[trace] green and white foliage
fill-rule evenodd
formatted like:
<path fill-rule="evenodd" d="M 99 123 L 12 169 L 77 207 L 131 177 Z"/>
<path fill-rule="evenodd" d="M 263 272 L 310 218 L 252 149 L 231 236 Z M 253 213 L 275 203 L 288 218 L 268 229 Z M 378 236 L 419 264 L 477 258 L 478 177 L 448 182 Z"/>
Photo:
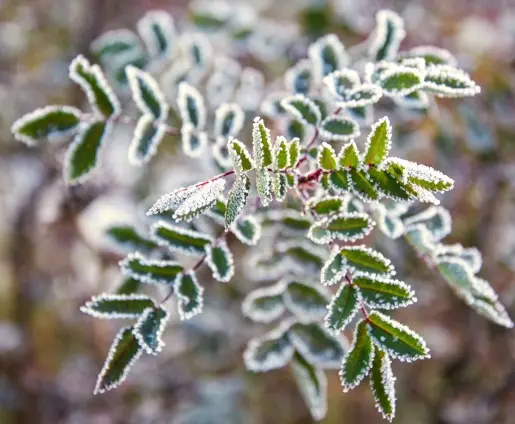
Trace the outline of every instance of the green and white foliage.
<path fill-rule="evenodd" d="M 376 111 L 392 111 L 397 106 L 418 117 L 437 106 L 434 98 L 474 96 L 481 90 L 447 50 L 423 45 L 402 52 L 401 43 L 406 35 L 401 17 L 392 11 L 378 11 L 374 32 L 359 47 L 346 49 L 335 34 L 326 35 L 313 42 L 297 63 L 287 63 L 285 74 L 269 83 L 267 65 L 271 58 L 280 63 L 298 54 L 298 34 L 269 21 L 265 22 L 252 12 L 247 21 L 239 18 L 242 4 L 218 8 L 210 2 L 195 2 L 192 6 L 193 25 L 176 24 L 192 32 L 177 34 L 173 17 L 161 10 L 150 11 L 136 24 L 137 30 L 116 29 L 99 36 L 91 46 L 102 68 L 79 56 L 70 65 L 70 78 L 84 90 L 91 110 L 87 112 L 71 106 L 47 106 L 21 117 L 12 126 L 13 136 L 30 147 L 61 139 L 71 139 L 63 168 L 67 183 L 83 183 L 100 165 L 103 147 L 116 125 L 132 126 L 129 163 L 146 166 L 164 139 L 181 144 L 180 153 L 195 159 L 190 176 L 194 184 L 174 189 L 157 199 L 147 213 L 163 220 L 152 221 L 148 237 L 127 224 L 107 228 L 106 235 L 126 256 L 119 264 L 126 281 L 115 292 L 94 296 L 80 310 L 101 319 L 130 319 L 132 324 L 121 329 L 112 344 L 94 392 L 98 394 L 116 387 L 125 379 L 132 365 L 143 354 L 157 355 L 165 345 L 162 336 L 170 315 L 166 303 L 175 296 L 180 320 L 187 320 L 202 312 L 204 301 L 204 278 L 228 283 L 234 275 L 237 249 L 231 248 L 236 239 L 248 246 L 247 277 L 267 284 L 253 289 L 242 302 L 242 314 L 254 322 L 276 326 L 266 334 L 250 340 L 243 357 L 247 369 L 258 373 L 289 366 L 314 419 L 322 420 L 327 412 L 327 383 L 325 370 L 339 369 L 343 391 L 354 389 L 368 376 L 378 411 L 388 420 L 394 419 L 396 398 L 391 360 L 412 361 L 429 357 L 429 349 L 421 336 L 385 313 L 416 303 L 415 291 L 396 274 L 395 267 L 386 255 L 372 247 L 379 238 L 403 239 L 475 311 L 501 326 L 513 327 L 513 323 L 490 284 L 479 276 L 483 259 L 477 249 L 442 243 L 451 230 L 450 213 L 439 205 L 441 194 L 453 188 L 453 179 L 428 165 L 389 155 L 396 142 L 395 116 L 372 117 Z M 195 183 L 203 164 L 218 169 L 219 174 Z M 213 40 L 230 40 L 227 51 L 213 51 L 211 30 L 217 35 Z M 134 104 L 135 117 L 122 111 L 121 99 Z M 249 56 L 255 68 L 241 65 L 233 56 Z M 138 290 L 165 292 L 160 301 Z M 130 92 L 118 97 L 108 83 Z M 255 116 L 259 109 L 267 121 Z M 420 203 L 434 204 L 421 210 Z M 353 336 L 349 344 L 343 333 Z"/>

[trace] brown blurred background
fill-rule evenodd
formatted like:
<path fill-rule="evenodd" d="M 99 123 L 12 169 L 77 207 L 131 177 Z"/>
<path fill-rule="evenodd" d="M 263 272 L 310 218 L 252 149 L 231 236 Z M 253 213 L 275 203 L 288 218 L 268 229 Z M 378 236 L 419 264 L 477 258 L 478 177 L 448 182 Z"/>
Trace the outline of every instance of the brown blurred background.
<path fill-rule="evenodd" d="M 287 370 L 252 376 L 243 369 L 241 353 L 250 335 L 265 331 L 242 318 L 238 305 L 250 286 L 245 280 L 244 263 L 238 266 L 237 278 L 224 287 L 206 281 L 206 312 L 188 323 L 172 322 L 166 333 L 167 348 L 160 356 L 141 359 L 120 389 L 100 396 L 92 396 L 95 380 L 119 323 L 95 320 L 80 313 L 78 307 L 93 294 L 114 288 L 120 280 L 115 262 L 121 257 L 102 243 L 102 229 L 105 222 L 142 217 L 143 209 L 136 206 L 134 191 L 147 193 L 148 170 L 135 171 L 120 159 L 108 180 L 101 174 L 94 183 L 67 189 L 61 177 L 62 158 L 54 146 L 31 149 L 14 141 L 8 128 L 18 116 L 52 102 L 82 106 L 83 95 L 67 76 L 68 63 L 79 53 L 87 55 L 90 42 L 107 29 L 133 26 L 146 10 L 160 8 L 170 11 L 178 22 L 187 12 L 187 0 L 0 0 L 0 424 L 222 423 L 301 424 L 313 422 Z M 327 1 L 336 13 L 322 13 L 323 24 L 340 35 L 345 44 L 362 40 L 373 26 L 375 11 L 388 6 L 405 17 L 408 35 L 404 45 L 433 44 L 450 49 L 484 89 L 480 95 L 472 99 L 440 102 L 438 116 L 406 123 L 396 146 L 398 154 L 431 161 L 458 181 L 455 191 L 443 201 L 454 217 L 453 235 L 447 240 L 480 247 L 485 261 L 481 275 L 493 284 L 513 318 L 515 314 L 515 63 L 515 2 L 496 0 L 395 0 Z M 420 302 L 397 315 L 423 334 L 432 350 L 433 359 L 413 364 L 393 364 L 397 378 L 399 424 L 506 424 L 515 422 L 515 333 L 490 323 L 465 306 L 432 271 L 427 271 L 402 241 L 387 245 L 401 276 L 415 287 Z M 329 414 L 323 423 L 382 423 L 367 384 L 346 395 L 340 389 L 337 372 L 330 374 Z M 323 9 L 324 1 L 252 1 L 271 18 L 288 20 L 311 29 L 314 17 L 306 12 L 306 5 Z M 119 133 L 110 160 L 126 155 L 129 134 Z M 272 69 L 284 70 L 289 64 L 278 63 Z"/>

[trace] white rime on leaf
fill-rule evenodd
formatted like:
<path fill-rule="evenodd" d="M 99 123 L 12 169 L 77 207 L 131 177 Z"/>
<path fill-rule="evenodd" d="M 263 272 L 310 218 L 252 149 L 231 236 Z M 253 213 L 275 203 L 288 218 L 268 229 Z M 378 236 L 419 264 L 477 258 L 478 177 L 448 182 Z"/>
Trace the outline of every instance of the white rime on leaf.
<path fill-rule="evenodd" d="M 156 120 L 163 121 L 167 119 L 169 107 L 164 96 L 155 79 L 147 72 L 141 70 L 129 64 L 125 69 L 132 95 L 132 98 L 140 111 L 144 114 L 150 115 Z"/>
<path fill-rule="evenodd" d="M 408 231 L 417 225 L 424 225 L 429 231 L 431 235 L 432 241 L 437 242 L 450 234 L 452 225 L 452 219 L 448 210 L 440 206 L 432 206 L 417 214 L 410 216 L 404 220 L 404 225 Z"/>
<path fill-rule="evenodd" d="M 146 284 L 158 284 L 173 285 L 175 282 L 178 275 L 183 271 L 183 267 L 178 262 L 171 260 L 148 259 L 144 257 L 138 252 L 134 252 L 129 254 L 126 258 L 119 262 L 120 269 L 125 276 L 132 278 Z"/>
<path fill-rule="evenodd" d="M 314 74 L 317 81 L 321 81 L 323 77 L 346 66 L 348 59 L 344 46 L 335 34 L 329 34 L 319 39 L 315 43 L 311 44 L 308 50 L 308 55 L 313 67 Z"/>
<path fill-rule="evenodd" d="M 402 18 L 397 14 L 390 10 L 380 10 L 376 15 L 376 27 L 369 42 L 369 55 L 374 61 L 387 60 L 392 60 L 396 57 L 400 44 L 406 35 Z"/>
<path fill-rule="evenodd" d="M 147 354 L 157 355 L 165 344 L 162 340 L 162 335 L 165 329 L 170 316 L 170 313 L 162 306 L 156 306 L 151 308 L 147 308 L 139 318 L 133 329 L 133 334 Z"/>
<path fill-rule="evenodd" d="M 204 254 L 205 246 L 213 241 L 212 237 L 206 234 L 187 228 L 182 227 L 160 220 L 153 225 L 150 231 L 151 239 L 159 245 L 168 248 L 170 251 L 179 253 L 190 256 L 198 256 Z"/>
<path fill-rule="evenodd" d="M 405 96 L 423 87 L 424 83 L 424 73 L 418 69 L 409 66 L 399 65 L 392 65 L 383 72 L 381 74 L 377 82 L 382 89 L 385 95 L 393 97 Z"/>
<path fill-rule="evenodd" d="M 272 179 L 270 173 L 265 169 L 259 169 L 256 173 L 256 188 L 260 199 L 263 206 L 267 206 L 272 200 Z"/>
<path fill-rule="evenodd" d="M 348 242 L 354 242 L 367 236 L 372 230 L 375 224 L 366 213 L 360 213 L 354 212 L 352 213 L 341 213 L 322 220 L 313 224 L 308 231 L 307 238 L 318 244 L 327 244 L 335 240 L 340 240 Z"/>
<path fill-rule="evenodd" d="M 237 103 L 224 103 L 218 107 L 215 113 L 214 134 L 217 136 L 227 137 L 236 136 L 241 130 L 243 126 L 245 116 L 243 111 Z"/>
<path fill-rule="evenodd" d="M 325 171 L 330 171 L 338 169 L 338 164 L 336 158 L 336 154 L 333 148 L 329 143 L 323 142 L 318 150 L 317 157 L 317 168 L 320 168 Z"/>
<path fill-rule="evenodd" d="M 432 64 L 442 64 L 449 65 L 454 67 L 457 65 L 457 61 L 455 57 L 447 50 L 442 48 L 437 47 L 428 45 L 422 45 L 413 48 L 406 52 L 403 52 L 402 55 L 406 57 L 416 57 L 423 58 L 427 65 Z"/>
<path fill-rule="evenodd" d="M 332 250 L 331 255 L 324 265 L 321 270 L 321 282 L 324 286 L 328 286 L 336 284 L 342 280 L 345 276 L 348 268 L 345 258 L 340 254 L 340 248 L 336 248 Z"/>
<path fill-rule="evenodd" d="M 377 347 L 370 375 L 370 384 L 375 400 L 376 407 L 385 420 L 386 419 L 391 422 L 395 415 L 396 404 L 395 383 L 396 378 L 394 377 L 391 365 L 391 360 L 388 354 Z"/>
<path fill-rule="evenodd" d="M 364 83 L 356 87 L 345 92 L 340 98 L 336 98 L 336 103 L 339 108 L 358 108 L 377 103 L 383 94 L 382 88 L 377 85 L 368 83 Z"/>
<path fill-rule="evenodd" d="M 392 128 L 389 119 L 385 116 L 375 123 L 372 127 L 366 141 L 364 157 L 363 161 L 367 164 L 373 164 L 381 168 L 381 165 L 388 155 L 391 148 Z"/>
<path fill-rule="evenodd" d="M 346 141 L 357 137 L 361 134 L 358 122 L 353 119 L 346 117 L 335 117 L 329 116 L 320 123 L 319 130 L 320 136 L 326 140 L 333 141 Z"/>
<path fill-rule="evenodd" d="M 197 217 L 212 207 L 213 207 L 218 197 L 224 190 L 226 182 L 223 178 L 210 182 L 197 188 L 196 192 L 185 200 L 176 210 L 173 217 L 177 222 L 182 220 L 189 221 Z"/>
<path fill-rule="evenodd" d="M 183 123 L 188 123 L 192 125 L 197 129 L 204 129 L 206 122 L 206 109 L 203 97 L 196 88 L 184 81 L 179 84 L 178 88 L 177 103 L 180 115 Z"/>
<path fill-rule="evenodd" d="M 284 313 L 285 309 L 283 298 L 283 293 L 286 287 L 285 280 L 280 280 L 279 282 L 273 285 L 256 289 L 248 294 L 242 303 L 242 311 L 243 315 L 256 322 L 269 323 L 279 318 Z"/>
<path fill-rule="evenodd" d="M 326 314 L 324 318 L 325 327 L 333 334 L 337 334 L 347 327 L 353 319 L 361 306 L 362 298 L 359 290 L 346 282 L 343 282 L 336 294 L 332 297 L 331 301 L 327 307 Z"/>
<path fill-rule="evenodd" d="M 429 65 L 426 70 L 426 74 L 424 84 L 424 89 L 434 94 L 438 97 L 458 97 L 473 96 L 477 94 L 481 91 L 479 86 L 473 81 L 467 73 L 448 65 Z"/>
<path fill-rule="evenodd" d="M 243 217 L 239 219 L 231 226 L 230 230 L 236 237 L 239 241 L 247 245 L 252 246 L 256 245 L 261 237 L 262 231 L 262 226 L 260 222 L 253 215 L 249 215 Z"/>
<path fill-rule="evenodd" d="M 238 140 L 230 138 L 227 144 L 230 159 L 233 167 L 236 174 L 239 175 L 254 169 L 255 165 L 253 160 L 245 145 Z"/>
<path fill-rule="evenodd" d="M 310 61 L 306 59 L 301 60 L 295 65 L 287 70 L 285 74 L 284 80 L 286 89 L 290 92 L 293 93 L 303 94 L 307 95 L 309 92 L 313 83 L 313 79 L 312 68 Z"/>
<path fill-rule="evenodd" d="M 101 295 L 95 296 L 83 306 L 80 308 L 81 312 L 92 316 L 96 318 L 109 319 L 123 319 L 138 318 L 146 308 L 154 306 L 154 301 L 147 295 L 135 293 L 133 294 L 116 294 L 102 293 Z"/>
<path fill-rule="evenodd" d="M 205 150 L 209 142 L 207 133 L 203 131 L 198 131 L 190 122 L 184 122 L 181 128 L 181 135 L 182 149 L 185 155 L 195 158 L 200 157 Z"/>
<path fill-rule="evenodd" d="M 317 126 L 320 122 L 322 118 L 321 112 L 317 104 L 309 98 L 301 94 L 297 94 L 285 98 L 281 100 L 281 106 L 294 117 L 305 125 L 310 125 Z"/>
<path fill-rule="evenodd" d="M 219 137 L 212 145 L 211 149 L 213 158 L 219 167 L 224 170 L 231 168 L 232 164 L 228 147 L 228 140 L 222 137 Z"/>
<path fill-rule="evenodd" d="M 121 106 L 119 100 L 110 86 L 101 68 L 97 65 L 91 65 L 87 59 L 83 56 L 79 54 L 71 63 L 69 69 L 69 75 L 70 79 L 79 85 L 85 93 L 92 108 L 99 117 L 114 118 L 120 114 L 121 110 Z"/>
<path fill-rule="evenodd" d="M 244 174 L 236 178 L 230 191 L 229 191 L 225 214 L 225 231 L 228 231 L 229 229 L 237 219 L 245 206 L 251 185 L 249 177 Z"/>
<path fill-rule="evenodd" d="M 361 297 L 365 304 L 374 309 L 379 309 L 390 310 L 408 306 L 416 302 L 415 292 L 411 288 L 411 287 L 402 281 L 377 275 L 373 276 L 366 273 L 355 272 L 353 275 L 353 284 L 360 290 Z"/>
<path fill-rule="evenodd" d="M 157 152 L 158 147 L 163 138 L 166 133 L 166 126 L 159 123 L 154 124 L 154 120 L 152 116 L 148 115 L 142 115 L 138 121 L 129 149 L 129 162 L 134 165 L 142 165 L 148 163 L 150 160 Z"/>
<path fill-rule="evenodd" d="M 213 58 L 213 49 L 211 44 L 206 35 L 199 32 L 193 33 L 182 33 L 180 40 L 180 48 L 185 54 L 185 56 L 191 65 L 193 70 L 197 73 L 197 78 L 202 77 L 211 63 Z"/>
<path fill-rule="evenodd" d="M 118 333 L 113 341 L 102 369 L 98 376 L 94 394 L 100 394 L 115 388 L 125 381 L 131 368 L 141 355 L 143 351 L 137 340 L 133 334 L 133 327 L 123 327 Z"/>
<path fill-rule="evenodd" d="M 147 211 L 147 215 L 152 215 L 167 211 L 179 205 L 194 194 L 198 192 L 199 188 L 198 186 L 193 185 L 186 187 L 181 187 L 168 194 L 163 196 Z"/>
<path fill-rule="evenodd" d="M 99 57 L 102 62 L 107 63 L 119 55 L 126 55 L 133 54 L 137 57 L 143 53 L 143 47 L 136 33 L 128 29 L 117 29 L 107 31 L 102 34 L 93 41 L 90 46 L 90 50 L 97 56 Z"/>
<path fill-rule="evenodd" d="M 152 10 L 148 12 L 138 21 L 137 26 L 138 31 L 146 46 L 149 53 L 152 58 L 168 58 L 172 56 L 176 36 L 173 18 L 169 13 L 161 10 Z"/>
<path fill-rule="evenodd" d="M 200 313 L 203 307 L 203 296 L 204 288 L 199 285 L 195 272 L 191 271 L 182 275 L 178 279 L 178 283 L 175 289 L 175 293 L 178 299 L 178 311 L 181 320 L 187 320 Z"/>
<path fill-rule="evenodd" d="M 283 297 L 284 303 L 289 311 L 295 315 L 299 321 L 304 322 L 318 321 L 325 316 L 327 309 L 327 305 L 330 299 L 330 292 L 323 287 L 319 287 L 291 278 L 287 282 Z"/>
<path fill-rule="evenodd" d="M 336 98 L 343 100 L 347 92 L 354 89 L 360 85 L 360 78 L 358 72 L 352 69 L 348 68 L 344 68 L 336 71 L 324 77 L 323 81 L 324 85 L 328 87 L 330 93 Z"/>
<path fill-rule="evenodd" d="M 227 246 L 227 242 L 223 239 L 216 242 L 215 246 L 210 244 L 205 246 L 207 263 L 213 274 L 213 278 L 221 282 L 228 282 L 234 274 L 234 261 L 232 253 Z"/>
<path fill-rule="evenodd" d="M 253 123 L 252 140 L 253 138 L 253 153 L 255 164 L 258 171 L 273 164 L 272 142 L 271 138 L 270 131 L 265 125 L 262 119 L 256 116 Z"/>

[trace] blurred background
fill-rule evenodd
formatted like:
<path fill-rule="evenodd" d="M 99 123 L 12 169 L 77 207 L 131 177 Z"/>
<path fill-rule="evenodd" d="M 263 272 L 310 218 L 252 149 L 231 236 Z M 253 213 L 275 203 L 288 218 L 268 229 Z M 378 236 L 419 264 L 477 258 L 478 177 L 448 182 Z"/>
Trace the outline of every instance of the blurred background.
<path fill-rule="evenodd" d="M 171 12 L 177 22 L 192 12 L 190 2 L 177 0 L 0 0 L 0 424 L 218 423 L 301 424 L 313 422 L 287 369 L 256 376 L 245 371 L 241 356 L 249 337 L 265 331 L 242 317 L 240 301 L 253 285 L 245 278 L 244 263 L 238 263 L 236 276 L 229 285 L 216 285 L 204 274 L 207 304 L 203 314 L 186 323 L 179 322 L 175 313 L 165 336 L 167 346 L 161 356 L 141 358 L 121 388 L 98 397 L 92 395 L 96 377 L 119 323 L 97 320 L 80 313 L 78 307 L 94 294 L 117 287 L 121 280 L 116 263 L 122 256 L 103 239 L 103 229 L 112 222 L 143 222 L 144 210 L 139 201 L 174 189 L 192 164 L 174 155 L 174 139 L 165 146 L 163 156 L 144 169 L 131 168 L 125 156 L 130 137 L 128 129 L 118 129 L 108 149 L 102 171 L 88 185 L 66 188 L 61 174 L 62 148 L 46 145 L 31 149 L 13 139 L 9 128 L 16 118 L 46 104 L 61 103 L 83 107 L 84 99 L 80 89 L 68 79 L 68 63 L 79 53 L 90 57 L 89 44 L 107 29 L 132 28 L 147 10 L 158 8 Z M 375 14 L 379 8 L 391 8 L 404 17 L 408 34 L 403 47 L 431 44 L 449 49 L 482 87 L 482 94 L 473 98 L 439 102 L 438 114 L 403 121 L 395 147 L 399 156 L 432 163 L 457 181 L 456 188 L 443 202 L 454 218 L 453 235 L 445 241 L 477 246 L 483 252 L 484 266 L 481 275 L 494 285 L 511 316 L 515 316 L 515 1 L 511 0 L 312 0 L 254 0 L 248 4 L 282 30 L 302 35 L 296 48 L 301 48 L 319 35 L 335 31 L 346 45 L 362 41 L 374 26 Z M 397 314 L 401 320 L 417 328 L 431 347 L 433 359 L 412 364 L 394 363 L 399 401 L 396 423 L 501 424 L 515 421 L 515 333 L 488 322 L 462 303 L 434 273 L 425 269 L 402 240 L 390 248 L 400 275 L 415 287 L 420 302 Z M 329 411 L 324 423 L 383 423 L 374 406 L 368 383 L 345 395 L 341 390 L 336 371 L 329 376 Z M 280 76 L 289 65 L 287 58 L 270 56 L 265 74 L 268 82 Z M 263 63 L 242 54 L 241 60 L 261 69 Z"/>

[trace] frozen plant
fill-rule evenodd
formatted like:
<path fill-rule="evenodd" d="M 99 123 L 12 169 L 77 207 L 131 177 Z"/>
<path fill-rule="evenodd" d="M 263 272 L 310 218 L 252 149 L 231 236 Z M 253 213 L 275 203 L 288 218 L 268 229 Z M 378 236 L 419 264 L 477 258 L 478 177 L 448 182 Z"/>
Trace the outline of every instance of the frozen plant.
<path fill-rule="evenodd" d="M 475 96 L 481 90 L 448 51 L 427 45 L 401 51 L 405 33 L 402 19 L 392 11 L 379 11 L 375 30 L 360 48 L 348 50 L 334 33 L 311 43 L 304 57 L 286 71 L 282 82 L 268 85 L 260 70 L 241 67 L 235 57 L 242 48 L 237 39 L 218 55 L 205 34 L 198 32 L 177 34 L 172 16 L 160 10 L 147 13 L 137 25 L 137 33 L 127 29 L 111 31 L 98 38 L 91 46 L 102 67 L 79 55 L 70 66 L 70 78 L 84 90 L 92 110 L 84 111 L 68 106 L 47 106 L 18 119 L 11 128 L 16 138 L 31 146 L 47 139 L 73 137 L 65 158 L 64 177 L 69 184 L 84 183 L 93 172 L 101 168 L 102 149 L 115 125 L 133 125 L 133 136 L 128 155 L 132 165 L 148 164 L 166 134 L 180 136 L 183 154 L 196 158 L 210 156 L 218 175 L 185 187 L 173 187 L 147 210 L 152 220 L 147 238 L 128 225 L 109 228 L 108 236 L 134 251 L 119 263 L 122 274 L 139 283 L 165 287 L 168 294 L 159 300 L 136 292 L 138 284 L 119 293 L 103 293 L 87 302 L 80 310 L 99 319 L 133 319 L 133 324 L 121 329 L 113 342 L 95 388 L 97 394 L 121 385 L 135 361 L 143 354 L 157 355 L 164 347 L 162 336 L 170 315 L 166 305 L 175 296 L 181 320 L 189 319 L 202 312 L 204 291 L 196 271 L 205 264 L 217 281 L 230 282 L 236 260 L 227 243 L 229 233 L 251 247 L 249 255 L 242 259 L 254 279 L 268 282 L 247 295 L 242 304 L 242 313 L 258 323 L 278 323 L 272 331 L 249 342 L 243 358 L 248 370 L 261 373 L 289 365 L 314 419 L 323 419 L 327 409 L 325 370 L 338 369 L 344 392 L 351 390 L 368 378 L 377 407 L 386 420 L 394 419 L 396 399 L 392 360 L 410 362 L 430 357 L 429 347 L 419 334 L 390 316 L 388 312 L 416 303 L 415 291 L 397 275 L 393 262 L 369 244 L 372 231 L 393 239 L 405 238 L 427 265 L 432 266 L 465 302 L 488 319 L 508 328 L 514 325 L 489 283 L 479 276 L 482 260 L 477 249 L 441 243 L 452 229 L 449 212 L 439 205 L 438 195 L 454 188 L 452 178 L 428 166 L 390 155 L 396 136 L 389 116 L 373 119 L 374 108 L 385 101 L 407 110 L 426 110 L 437 98 Z M 246 28 L 251 54 L 265 44 L 258 17 L 232 12 L 231 8 L 210 8 L 196 1 L 193 16 L 233 34 Z M 295 37 L 283 37 L 275 45 L 272 37 L 266 44 L 264 60 L 295 42 Z M 123 111 L 119 93 L 129 93 L 139 115 Z M 193 221 L 205 217 L 212 231 L 202 232 Z M 195 257 L 196 263 L 188 268 L 175 255 Z M 409 207 L 417 203 L 433 204 L 415 215 Z M 348 341 L 342 331 L 354 328 Z"/>

